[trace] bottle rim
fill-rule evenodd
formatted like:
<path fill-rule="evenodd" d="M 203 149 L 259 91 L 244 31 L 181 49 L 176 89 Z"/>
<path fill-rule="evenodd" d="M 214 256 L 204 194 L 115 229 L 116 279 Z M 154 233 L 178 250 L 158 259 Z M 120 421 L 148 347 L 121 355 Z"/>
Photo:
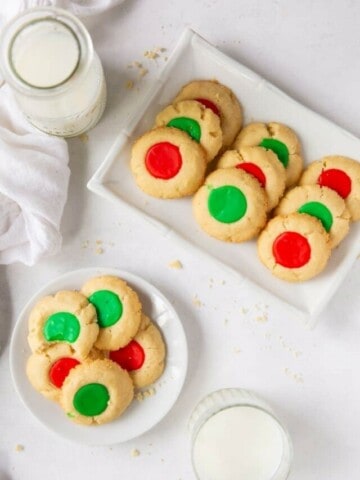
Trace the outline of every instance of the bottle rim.
<path fill-rule="evenodd" d="M 23 12 L 16 16 L 4 27 L 0 37 L 0 65 L 4 78 L 11 87 L 25 95 L 40 96 L 58 95 L 72 87 L 72 85 L 82 79 L 89 69 L 93 56 L 93 47 L 90 35 L 83 24 L 76 17 L 65 10 L 53 7 L 34 7 Z M 48 86 L 37 86 L 30 83 L 21 77 L 15 68 L 12 57 L 12 48 L 19 34 L 32 25 L 44 21 L 50 21 L 59 24 L 70 32 L 77 44 L 79 53 L 76 64 L 69 75 L 58 83 Z"/>

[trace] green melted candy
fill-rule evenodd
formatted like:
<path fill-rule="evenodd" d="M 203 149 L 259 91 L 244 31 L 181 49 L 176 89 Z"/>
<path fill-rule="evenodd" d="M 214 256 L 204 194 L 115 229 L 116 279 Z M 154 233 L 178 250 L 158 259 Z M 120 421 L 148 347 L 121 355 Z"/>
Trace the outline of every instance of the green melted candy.
<path fill-rule="evenodd" d="M 97 383 L 91 383 L 83 386 L 78 390 L 74 396 L 73 401 L 73 405 L 76 410 L 82 415 L 87 416 L 94 416 L 99 415 L 105 411 L 108 405 L 110 397 L 108 390 L 103 384 Z"/>
<path fill-rule="evenodd" d="M 184 131 L 194 140 L 199 143 L 201 138 L 201 128 L 199 124 L 196 120 L 186 117 L 178 117 L 174 118 L 168 122 L 167 126 L 177 128 Z"/>
<path fill-rule="evenodd" d="M 270 138 L 263 138 L 259 145 L 260 146 L 268 150 L 272 150 L 277 156 L 278 158 L 285 168 L 287 168 L 289 161 L 289 152 L 287 146 L 282 142 L 276 139 Z"/>
<path fill-rule="evenodd" d="M 245 214 L 247 210 L 247 201 L 245 196 L 241 190 L 234 186 L 225 185 L 211 190 L 208 199 L 208 209 L 212 217 L 222 223 L 227 223 L 227 224 L 235 222 L 241 219 Z"/>
<path fill-rule="evenodd" d="M 88 298 L 89 302 L 93 304 L 96 310 L 97 314 L 98 322 L 99 326 L 103 328 L 112 326 L 121 318 L 123 311 L 123 306 L 121 301 L 118 295 L 111 291 L 107 290 L 100 290 L 95 292 Z"/>
<path fill-rule="evenodd" d="M 333 217 L 331 211 L 323 204 L 319 202 L 308 202 L 301 206 L 298 210 L 299 213 L 305 213 L 309 215 L 313 216 L 319 219 L 327 232 L 329 232 L 332 226 L 333 222 Z"/>
<path fill-rule="evenodd" d="M 76 316 L 71 313 L 67 312 L 57 312 L 48 317 L 43 327 L 43 333 L 44 337 L 48 342 L 55 341 L 65 341 L 71 343 L 76 341 L 80 333 L 80 325 L 79 321 Z"/>

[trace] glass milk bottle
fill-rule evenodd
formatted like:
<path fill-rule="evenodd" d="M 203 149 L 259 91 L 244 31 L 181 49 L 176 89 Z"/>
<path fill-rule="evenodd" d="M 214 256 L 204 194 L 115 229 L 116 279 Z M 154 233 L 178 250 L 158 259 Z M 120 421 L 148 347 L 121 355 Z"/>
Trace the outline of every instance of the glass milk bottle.
<path fill-rule="evenodd" d="M 76 136 L 92 128 L 99 120 L 104 110 L 106 101 L 106 87 L 101 63 L 93 47 L 90 36 L 83 24 L 73 15 L 63 10 L 51 7 L 29 9 L 19 15 L 4 27 L 0 40 L 0 64 L 4 78 L 13 90 L 19 107 L 34 126 L 47 133 L 65 137 Z"/>
<path fill-rule="evenodd" d="M 194 410 L 189 421 L 189 427 L 192 439 L 192 462 L 197 480 L 284 480 L 288 478 L 292 459 L 292 445 L 289 435 L 266 403 L 253 393 L 242 389 L 231 388 L 217 391 L 210 394 L 201 401 Z"/>

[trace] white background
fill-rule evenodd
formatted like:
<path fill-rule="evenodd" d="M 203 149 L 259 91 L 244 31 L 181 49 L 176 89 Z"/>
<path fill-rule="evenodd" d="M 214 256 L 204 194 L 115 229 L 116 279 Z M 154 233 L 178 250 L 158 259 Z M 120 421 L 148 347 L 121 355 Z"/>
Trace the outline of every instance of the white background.
<path fill-rule="evenodd" d="M 299 320 L 275 303 L 265 303 L 249 290 L 243 290 L 214 264 L 201 262 L 192 254 L 160 237 L 157 230 L 137 218 L 131 218 L 126 210 L 105 201 L 86 190 L 86 183 L 101 162 L 135 103 L 139 101 L 164 62 L 163 57 L 156 62 L 143 58 L 143 52 L 158 47 L 164 47 L 171 51 L 185 25 L 189 25 L 223 51 L 248 66 L 303 103 L 360 137 L 360 3 L 354 0 L 331 1 L 181 0 L 126 0 L 123 5 L 87 21 L 96 49 L 103 61 L 109 92 L 108 106 L 101 122 L 89 135 L 88 141 L 76 139 L 69 141 L 72 173 L 68 201 L 62 222 L 63 252 L 30 268 L 19 265 L 0 267 L 0 480 L 65 479 L 190 480 L 194 478 L 191 468 L 186 423 L 195 404 L 207 393 L 217 388 L 239 386 L 255 390 L 270 403 L 287 426 L 294 442 L 295 458 L 291 480 L 354 480 L 359 478 L 360 464 L 360 375 L 360 321 L 359 317 L 360 265 L 358 261 L 323 313 L 315 330 L 306 330 Z M 190 351 L 188 376 L 181 396 L 169 415 L 150 432 L 131 442 L 117 446 L 91 448 L 70 444 L 50 433 L 27 412 L 14 392 L 9 373 L 8 350 L 11 330 L 23 305 L 36 290 L 60 274 L 76 268 L 101 265 L 119 267 L 142 276 L 161 290 L 175 306 L 185 327 Z M 136 72 L 125 67 L 135 60 L 142 62 L 151 72 L 138 82 Z M 168 263 L 178 258 L 185 267 L 181 270 L 169 269 Z M 102 240 L 103 254 L 96 254 L 96 240 Z M 126 89 L 125 84 L 130 79 L 136 80 L 134 90 Z M 130 456 L 134 447 L 140 451 L 138 458 Z M 16 444 L 24 445 L 24 451 L 16 452 Z"/>

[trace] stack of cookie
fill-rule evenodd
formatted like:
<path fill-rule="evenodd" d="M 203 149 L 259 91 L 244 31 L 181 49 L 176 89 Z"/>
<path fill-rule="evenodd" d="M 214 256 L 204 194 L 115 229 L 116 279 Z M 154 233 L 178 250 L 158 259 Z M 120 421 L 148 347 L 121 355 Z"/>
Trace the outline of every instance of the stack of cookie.
<path fill-rule="evenodd" d="M 194 194 L 193 201 L 194 217 L 202 229 L 212 237 L 229 242 L 243 242 L 254 238 L 260 234 L 258 242 L 258 253 L 261 260 L 277 277 L 290 281 L 301 281 L 311 278 L 321 272 L 327 263 L 332 248 L 336 247 L 348 232 L 350 219 L 355 220 L 360 217 L 359 188 L 360 181 L 359 162 L 343 157 L 327 157 L 311 165 L 301 177 L 300 186 L 295 188 L 302 173 L 303 161 L 299 139 L 292 129 L 281 123 L 250 123 L 239 132 L 242 122 L 242 113 L 240 103 L 229 88 L 215 81 L 194 81 L 184 87 L 169 106 L 156 117 L 156 127 L 135 142 L 132 153 L 131 168 L 138 186 L 148 194 L 161 198 L 176 198 Z M 268 223 L 268 219 L 274 209 L 276 216 Z M 209 170 L 213 171 L 205 179 L 205 173 Z M 215 169 L 211 162 L 217 157 Z"/>
<path fill-rule="evenodd" d="M 215 81 L 194 81 L 183 87 L 171 105 L 158 114 L 155 121 L 155 127 L 136 140 L 133 146 L 130 165 L 137 185 L 146 193 L 155 197 L 167 199 L 178 198 L 194 194 L 204 182 L 205 175 L 208 164 L 214 159 L 221 149 L 228 148 L 232 143 L 242 124 L 242 112 L 240 104 L 230 89 Z"/>
<path fill-rule="evenodd" d="M 347 157 L 335 156 L 329 156 L 310 164 L 301 177 L 300 185 L 288 191 L 275 211 L 276 216 L 271 220 L 261 234 L 258 241 L 258 253 L 261 260 L 277 277 L 289 281 L 301 281 L 309 279 L 320 273 L 325 267 L 332 251 L 342 241 L 349 231 L 350 223 L 360 219 L 360 163 Z"/>
<path fill-rule="evenodd" d="M 294 184 L 300 176 L 303 162 L 301 152 L 300 142 L 294 132 L 287 126 L 277 123 L 251 123 L 241 130 L 230 150 L 225 151 L 217 163 L 217 170 L 213 171 L 206 179 L 203 185 L 194 196 L 193 205 L 195 219 L 206 233 L 218 239 L 230 242 L 241 242 L 255 238 L 266 224 L 268 214 L 278 203 L 284 192 L 286 187 Z"/>
<path fill-rule="evenodd" d="M 39 301 L 32 310 L 29 319 L 29 331 L 28 340 L 32 353 L 27 362 L 27 375 L 34 388 L 46 397 L 59 403 L 69 418 L 80 424 L 89 425 L 106 423 L 120 416 L 130 404 L 134 396 L 134 389 L 151 385 L 164 371 L 165 347 L 160 331 L 142 311 L 142 306 L 138 296 L 122 279 L 112 276 L 101 276 L 88 280 L 80 291 L 60 291 Z"/>

